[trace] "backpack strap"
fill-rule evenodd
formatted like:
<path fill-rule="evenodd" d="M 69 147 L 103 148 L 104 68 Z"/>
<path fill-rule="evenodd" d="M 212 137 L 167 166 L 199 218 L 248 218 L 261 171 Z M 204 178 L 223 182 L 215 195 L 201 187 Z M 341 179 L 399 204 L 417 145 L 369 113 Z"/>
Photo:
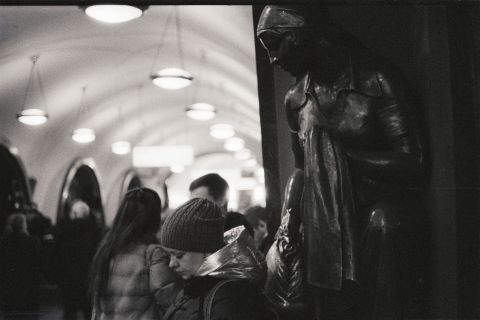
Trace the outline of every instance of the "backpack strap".
<path fill-rule="evenodd" d="M 224 279 L 226 280 L 222 280 L 216 284 L 215 285 L 209 292 L 206 297 L 203 303 L 203 320 L 211 320 L 211 314 L 213 302 L 216 292 L 224 285 L 228 283 L 236 281 L 235 279 Z"/>

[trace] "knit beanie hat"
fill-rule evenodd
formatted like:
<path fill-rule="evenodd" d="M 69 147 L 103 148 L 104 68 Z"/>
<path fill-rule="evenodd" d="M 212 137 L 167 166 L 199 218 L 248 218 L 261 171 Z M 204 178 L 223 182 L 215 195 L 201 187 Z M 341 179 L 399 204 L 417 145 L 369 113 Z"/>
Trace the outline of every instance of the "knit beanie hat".
<path fill-rule="evenodd" d="M 211 201 L 206 199 L 195 198 L 188 201 L 176 209 L 165 221 L 161 228 L 160 239 L 161 245 L 167 248 L 190 252 L 214 252 L 224 246 L 223 236 L 224 228 L 224 220 L 221 208 Z"/>

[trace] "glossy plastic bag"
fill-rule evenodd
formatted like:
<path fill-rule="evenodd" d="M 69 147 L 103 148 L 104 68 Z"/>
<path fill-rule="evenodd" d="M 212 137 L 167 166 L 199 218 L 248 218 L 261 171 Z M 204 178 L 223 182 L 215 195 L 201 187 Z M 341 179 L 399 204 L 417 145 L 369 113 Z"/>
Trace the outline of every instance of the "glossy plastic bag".
<path fill-rule="evenodd" d="M 305 299 L 304 268 L 302 254 L 302 245 L 300 227 L 291 214 L 289 209 L 283 215 L 281 224 L 277 232 L 276 238 L 269 250 L 266 256 L 267 270 L 267 278 L 265 288 L 265 294 L 270 301 L 274 306 L 279 315 L 284 319 L 302 319 L 305 314 Z"/>

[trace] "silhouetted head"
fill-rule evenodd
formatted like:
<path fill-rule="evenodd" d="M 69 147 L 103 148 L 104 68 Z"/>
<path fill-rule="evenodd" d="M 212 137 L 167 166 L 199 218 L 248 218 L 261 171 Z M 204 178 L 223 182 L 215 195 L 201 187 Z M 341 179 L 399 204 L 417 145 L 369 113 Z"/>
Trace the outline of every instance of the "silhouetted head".
<path fill-rule="evenodd" d="M 110 233 L 115 234 L 119 241 L 118 246 L 135 241 L 139 241 L 143 242 L 156 233 L 160 225 L 161 201 L 159 195 L 153 190 L 144 187 L 132 189 L 126 193 L 121 203 L 114 220 Z"/>
<path fill-rule="evenodd" d="M 326 7 L 315 5 L 267 5 L 262 12 L 257 28 L 257 36 L 267 51 L 271 63 L 278 65 L 286 71 L 297 77 L 302 75 L 316 64 L 324 64 L 322 68 L 331 64 L 331 60 L 338 56 L 338 52 L 331 48 L 351 49 L 360 45 L 357 40 L 333 23 Z"/>
<path fill-rule="evenodd" d="M 7 227 L 9 231 L 15 234 L 19 234 L 21 233 L 28 234 L 26 219 L 25 215 L 20 213 L 17 213 L 10 215 L 7 221 Z"/>
<path fill-rule="evenodd" d="M 189 189 L 191 198 L 205 198 L 214 202 L 224 210 L 225 214 L 227 209 L 228 203 L 228 196 L 229 186 L 226 180 L 222 178 L 219 174 L 213 173 L 209 173 L 198 178 L 191 182 Z"/>
<path fill-rule="evenodd" d="M 69 218 L 72 220 L 77 219 L 82 219 L 87 218 L 90 214 L 90 208 L 87 203 L 79 199 L 75 200 L 74 200 L 69 214 Z"/>

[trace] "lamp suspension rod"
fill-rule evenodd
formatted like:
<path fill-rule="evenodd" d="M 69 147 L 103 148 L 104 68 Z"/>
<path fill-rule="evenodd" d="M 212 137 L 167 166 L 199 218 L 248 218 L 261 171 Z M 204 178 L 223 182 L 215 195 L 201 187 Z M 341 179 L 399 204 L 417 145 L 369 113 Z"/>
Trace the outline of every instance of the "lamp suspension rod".
<path fill-rule="evenodd" d="M 179 54 L 180 64 L 181 67 L 184 71 L 185 69 L 184 64 L 184 60 L 182 46 L 182 38 L 181 31 L 180 20 L 179 16 L 178 7 L 175 7 L 175 18 L 176 30 L 177 46 Z"/>
<path fill-rule="evenodd" d="M 155 57 L 152 63 L 151 68 L 150 74 L 154 74 L 156 71 L 156 65 L 159 57 L 160 51 L 165 42 L 165 39 L 167 31 L 168 30 L 172 14 L 173 11 L 170 11 L 167 17 L 167 19 L 165 25 L 163 29 L 162 35 L 161 35 L 159 44 L 158 44 L 156 52 Z"/>
<path fill-rule="evenodd" d="M 21 111 L 25 110 L 26 105 L 28 96 L 28 92 L 29 93 L 33 83 L 33 76 L 36 63 L 38 59 L 38 55 L 34 55 L 29 59 L 33 62 L 32 63 L 30 70 L 29 78 L 27 84 L 27 85 L 24 96 L 24 100 L 22 105 L 22 109 Z"/>

